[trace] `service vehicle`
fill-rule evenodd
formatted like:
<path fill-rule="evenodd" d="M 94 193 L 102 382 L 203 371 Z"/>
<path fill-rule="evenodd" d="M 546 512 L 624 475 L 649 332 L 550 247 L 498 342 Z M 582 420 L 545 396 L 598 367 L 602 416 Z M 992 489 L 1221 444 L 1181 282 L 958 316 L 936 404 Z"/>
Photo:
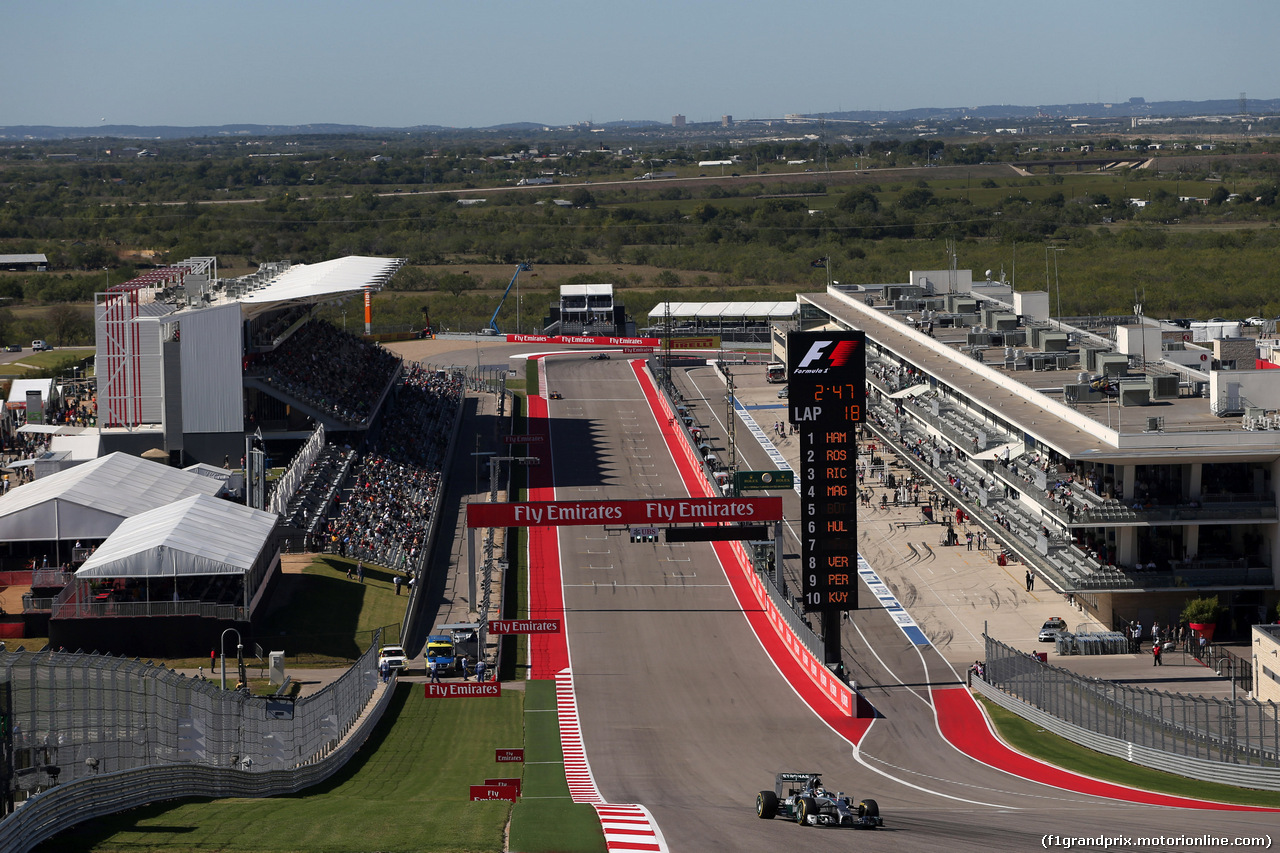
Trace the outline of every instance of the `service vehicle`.
<path fill-rule="evenodd" d="M 47 351 L 53 350 L 53 346 L 47 343 L 45 340 L 39 339 L 32 341 L 32 350 L 36 352 Z"/>
<path fill-rule="evenodd" d="M 1052 617 L 1044 623 L 1039 633 L 1038 638 L 1039 642 L 1055 642 L 1060 632 L 1066 631 L 1067 627 L 1066 621 L 1058 617 Z"/>
<path fill-rule="evenodd" d="M 786 365 L 781 363 L 770 363 L 766 369 L 766 381 L 769 383 L 776 383 L 785 382 L 787 378 L 786 373 Z"/>
<path fill-rule="evenodd" d="M 610 360 L 610 356 L 607 352 L 603 352 L 590 356 L 590 360 Z"/>
<path fill-rule="evenodd" d="M 449 635 L 429 635 L 426 641 L 426 659 L 428 670 L 432 659 L 436 662 L 440 673 L 457 668 L 453 641 Z"/>
<path fill-rule="evenodd" d="M 11 344 L 5 347 L 6 352 L 21 352 L 24 350 L 20 344 Z"/>
<path fill-rule="evenodd" d="M 408 659 L 403 647 L 396 645 L 388 645 L 380 648 L 379 655 L 378 664 L 379 670 L 384 662 L 385 662 L 391 670 L 405 670 L 408 665 Z"/>
<path fill-rule="evenodd" d="M 797 822 L 800 826 L 823 826 L 872 829 L 883 826 L 876 800 L 864 799 L 854 804 L 852 798 L 841 792 L 831 792 L 824 787 L 819 773 L 783 772 L 775 774 L 775 789 L 759 791 L 756 803 L 757 816 L 763 820 L 778 817 Z"/>

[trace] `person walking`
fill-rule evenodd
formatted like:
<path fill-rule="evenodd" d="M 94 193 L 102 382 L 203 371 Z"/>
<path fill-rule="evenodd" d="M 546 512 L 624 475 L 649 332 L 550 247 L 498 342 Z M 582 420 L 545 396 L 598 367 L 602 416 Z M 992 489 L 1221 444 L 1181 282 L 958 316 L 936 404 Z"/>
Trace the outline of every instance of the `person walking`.
<path fill-rule="evenodd" d="M 467 667 L 467 657 L 465 653 L 458 657 L 461 673 L 464 681 L 469 681 L 469 675 Z"/>
<path fill-rule="evenodd" d="M 359 582 L 362 584 L 364 583 L 364 568 L 362 560 L 357 560 L 357 574 Z"/>
<path fill-rule="evenodd" d="M 401 579 L 399 575 L 396 575 L 393 580 L 395 591 L 395 595 L 398 596 L 400 595 L 401 585 Z"/>
<path fill-rule="evenodd" d="M 484 682 L 487 665 L 484 657 L 479 657 L 476 662 L 475 667 L 476 678 L 477 682 Z"/>
<path fill-rule="evenodd" d="M 384 684 L 388 682 L 390 669 L 387 660 L 382 660 L 379 665 L 379 672 Z"/>
<path fill-rule="evenodd" d="M 1032 591 L 1032 583 L 1033 577 L 1030 569 L 1027 569 L 1025 575 L 1024 582 L 1026 591 Z"/>
<path fill-rule="evenodd" d="M 428 667 L 430 679 L 430 683 L 440 683 L 439 668 L 438 660 L 434 657 L 430 657 L 428 663 Z"/>
<path fill-rule="evenodd" d="M 1162 647 L 1161 642 L 1157 641 L 1153 643 L 1153 666 L 1162 666 Z"/>

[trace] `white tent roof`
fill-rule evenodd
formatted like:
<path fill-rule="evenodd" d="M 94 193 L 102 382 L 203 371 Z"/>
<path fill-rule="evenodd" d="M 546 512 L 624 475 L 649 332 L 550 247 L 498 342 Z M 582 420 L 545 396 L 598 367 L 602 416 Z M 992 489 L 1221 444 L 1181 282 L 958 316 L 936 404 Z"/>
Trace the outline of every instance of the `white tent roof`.
<path fill-rule="evenodd" d="M 405 259 L 348 256 L 314 264 L 295 264 L 282 274 L 259 288 L 237 298 L 245 314 L 252 315 L 284 303 L 298 302 L 307 303 L 322 301 L 338 294 L 380 289 L 404 263 Z"/>
<path fill-rule="evenodd" d="M 43 402 L 47 404 L 55 382 L 51 377 L 41 379 L 15 379 L 12 383 L 8 403 L 25 405 L 27 391 L 39 391 Z"/>
<path fill-rule="evenodd" d="M 177 576 L 241 574 L 251 569 L 263 547 L 268 543 L 277 521 L 276 515 L 202 494 L 198 494 L 126 519 L 75 573 L 81 578 L 162 577 Z"/>
<path fill-rule="evenodd" d="M 103 539 L 113 533 L 124 519 L 196 494 L 216 494 L 222 485 L 218 480 L 121 453 L 114 453 L 11 489 L 0 498 L 0 540 L 23 541 L 41 541 L 57 539 Z"/>
<path fill-rule="evenodd" d="M 787 319 L 795 316 L 798 310 L 797 301 L 784 301 L 730 302 L 670 302 L 670 315 L 676 319 L 699 318 L 754 318 Z M 655 305 L 649 313 L 650 321 L 660 319 L 668 313 L 668 302 Z"/>

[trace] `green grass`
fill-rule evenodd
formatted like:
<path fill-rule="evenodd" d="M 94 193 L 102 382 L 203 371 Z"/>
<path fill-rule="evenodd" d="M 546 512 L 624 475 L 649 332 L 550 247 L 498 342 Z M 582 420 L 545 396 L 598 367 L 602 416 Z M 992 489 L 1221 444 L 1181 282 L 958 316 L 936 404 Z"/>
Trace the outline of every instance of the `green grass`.
<path fill-rule="evenodd" d="M 258 641 L 265 649 L 269 641 L 273 648 L 286 650 L 288 663 L 294 666 L 349 662 L 369 648 L 375 629 L 384 628 L 383 642 L 397 642 L 406 600 L 405 594 L 395 596 L 393 581 L 395 572 L 366 563 L 363 584 L 346 577 L 347 569 L 356 562 L 332 555 L 318 556 L 302 575 L 283 574 L 272 601 L 279 602 L 262 626 Z"/>
<path fill-rule="evenodd" d="M 592 805 L 572 803 L 565 778 L 559 734 L 554 680 L 526 682 L 525 709 L 525 765 L 522 798 L 513 808 L 509 849 L 530 853 L 597 853 L 606 849 L 598 818 Z"/>
<path fill-rule="evenodd" d="M 161 851 L 281 853 L 345 853 L 349 851 L 438 851 L 450 853 L 498 853 L 504 849 L 504 829 L 513 808 L 507 801 L 469 802 L 469 786 L 489 778 L 519 775 L 519 768 L 494 763 L 494 749 L 521 743 L 523 692 L 506 690 L 500 698 L 425 701 L 421 685 L 400 684 L 387 712 L 366 746 L 336 777 L 299 795 L 259 799 L 198 799 L 174 805 L 153 805 L 91 823 L 66 832 L 38 848 L 43 853 L 70 851 Z"/>
<path fill-rule="evenodd" d="M 1261 791 L 1196 780 L 1151 769 L 1090 750 L 1042 729 L 1033 723 L 981 697 L 977 696 L 1003 740 L 1015 749 L 1059 767 L 1096 778 L 1145 790 L 1157 791 L 1164 794 L 1219 802 L 1280 808 L 1280 792 Z"/>
<path fill-rule="evenodd" d="M 22 377 L 43 374 L 51 375 L 67 370 L 80 363 L 82 359 L 93 354 L 93 348 L 68 348 L 42 352 L 24 351 L 16 362 L 0 365 L 0 375 L 8 377 Z"/>

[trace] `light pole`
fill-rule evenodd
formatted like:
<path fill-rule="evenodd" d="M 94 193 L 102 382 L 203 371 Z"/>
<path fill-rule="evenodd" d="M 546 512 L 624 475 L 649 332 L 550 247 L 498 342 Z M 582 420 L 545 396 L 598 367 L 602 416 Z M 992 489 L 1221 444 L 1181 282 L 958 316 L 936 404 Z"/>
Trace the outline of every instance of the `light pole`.
<path fill-rule="evenodd" d="M 226 687 L 225 658 L 225 638 L 227 633 L 235 633 L 237 640 L 237 652 L 238 662 L 241 658 L 243 649 L 241 638 L 237 629 L 229 628 L 222 632 L 220 644 L 221 650 L 221 689 L 225 691 Z"/>
<path fill-rule="evenodd" d="M 1057 303 L 1057 309 L 1059 330 L 1061 331 L 1062 327 L 1061 293 L 1058 275 L 1058 257 L 1060 252 L 1064 250 L 1062 247 L 1053 247 L 1054 269 L 1054 275 Z"/>

